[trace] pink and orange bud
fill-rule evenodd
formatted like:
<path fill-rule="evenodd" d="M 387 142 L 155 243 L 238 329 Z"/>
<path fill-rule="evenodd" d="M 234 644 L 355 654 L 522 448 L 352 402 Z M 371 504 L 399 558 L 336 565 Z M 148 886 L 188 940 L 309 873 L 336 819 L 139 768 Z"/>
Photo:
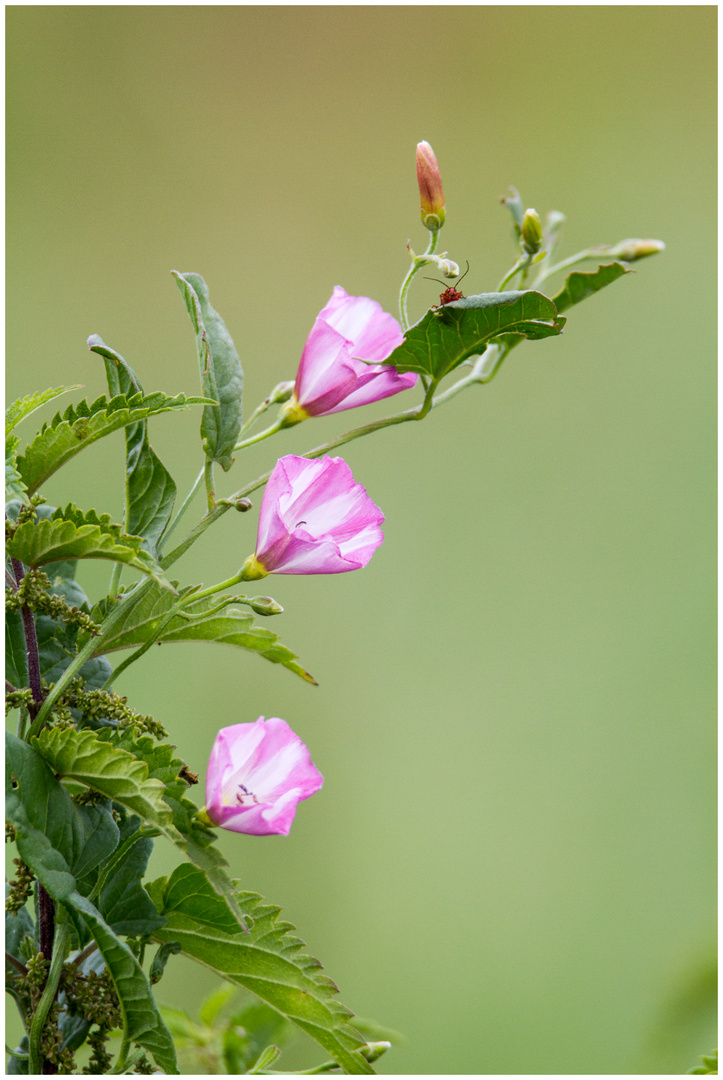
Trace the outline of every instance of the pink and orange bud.
<path fill-rule="evenodd" d="M 443 226 L 445 219 L 445 202 L 440 172 L 437 160 L 432 148 L 428 142 L 422 141 L 417 145 L 416 156 L 416 166 L 421 204 L 421 216 L 423 225 L 431 231 L 435 232 Z"/>

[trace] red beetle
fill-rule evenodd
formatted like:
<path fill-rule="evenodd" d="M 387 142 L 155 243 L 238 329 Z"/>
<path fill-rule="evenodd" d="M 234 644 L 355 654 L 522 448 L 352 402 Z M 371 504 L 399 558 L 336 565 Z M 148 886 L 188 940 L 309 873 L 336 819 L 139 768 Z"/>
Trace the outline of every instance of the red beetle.
<path fill-rule="evenodd" d="M 464 293 L 453 285 L 449 285 L 440 296 L 439 301 L 439 305 L 433 305 L 433 309 L 464 298 Z M 467 268 L 462 276 L 459 277 L 456 284 L 459 284 L 469 271 L 469 263 L 467 260 Z M 444 282 L 438 279 L 427 277 L 426 280 L 432 280 L 444 285 Z"/>

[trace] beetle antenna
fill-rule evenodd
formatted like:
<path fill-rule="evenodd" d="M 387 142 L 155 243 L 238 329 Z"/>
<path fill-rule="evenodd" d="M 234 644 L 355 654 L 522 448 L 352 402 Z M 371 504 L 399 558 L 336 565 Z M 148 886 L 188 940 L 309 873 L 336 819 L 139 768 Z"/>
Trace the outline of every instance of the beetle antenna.
<path fill-rule="evenodd" d="M 439 279 L 437 279 L 430 277 L 425 276 L 425 280 L 430 280 L 438 283 L 443 285 L 444 286 L 448 287 L 445 282 L 444 282 Z"/>
<path fill-rule="evenodd" d="M 464 273 L 456 280 L 455 286 L 459 284 L 469 272 L 470 268 L 469 260 L 466 260 L 466 269 Z"/>

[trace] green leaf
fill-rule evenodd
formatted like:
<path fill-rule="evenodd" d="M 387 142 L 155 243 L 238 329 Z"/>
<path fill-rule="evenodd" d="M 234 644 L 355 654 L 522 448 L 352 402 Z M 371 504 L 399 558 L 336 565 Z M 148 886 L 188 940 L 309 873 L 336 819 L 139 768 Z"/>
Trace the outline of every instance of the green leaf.
<path fill-rule="evenodd" d="M 601 265 L 596 271 L 588 272 L 575 271 L 567 277 L 564 288 L 553 300 L 558 312 L 564 311 L 604 288 L 625 274 L 635 272 L 618 261 L 610 264 Z"/>
<path fill-rule="evenodd" d="M 227 1073 L 232 1074 L 246 1073 L 268 1046 L 273 1044 L 278 1047 L 287 1042 L 293 1029 L 286 1018 L 273 1009 L 261 1002 L 251 1002 L 232 1017 L 224 1033 L 223 1044 L 224 1059 Z"/>
<path fill-rule="evenodd" d="M 5 625 L 5 665 L 6 679 L 17 688 L 23 688 L 28 686 L 28 677 L 27 656 L 24 632 L 21 613 L 17 611 L 7 611 Z"/>
<path fill-rule="evenodd" d="M 220 463 L 224 470 L 228 470 L 233 462 L 232 454 L 240 431 L 242 414 L 243 371 L 236 349 L 223 320 L 210 304 L 208 288 L 203 278 L 197 274 L 172 271 L 182 295 L 195 333 L 203 393 L 219 403 L 218 409 L 204 408 L 201 430 L 206 456 Z"/>
<path fill-rule="evenodd" d="M 174 616 L 164 627 L 156 639 L 161 642 L 206 641 L 231 645 L 254 652 L 273 663 L 278 663 L 311 684 L 316 685 L 316 680 L 296 660 L 295 654 L 279 642 L 278 635 L 255 624 L 251 614 L 233 606 L 215 614 L 206 614 L 218 606 L 218 597 L 209 597 L 194 604 L 191 595 L 181 614 Z M 177 601 L 154 585 L 149 588 L 135 605 L 130 605 L 125 614 L 102 643 L 103 653 L 140 646 L 157 634 L 161 622 Z M 102 621 L 108 612 L 107 605 L 102 602 L 91 613 L 95 621 Z"/>
<path fill-rule="evenodd" d="M 153 846 L 152 838 L 137 835 L 110 870 L 102 886 L 97 904 L 102 916 L 115 933 L 133 936 L 149 934 L 163 924 L 163 917 L 158 915 L 154 903 L 141 884 Z"/>
<path fill-rule="evenodd" d="M 17 468 L 17 448 L 20 440 L 15 436 L 10 436 L 6 441 L 5 482 L 6 498 L 19 499 L 22 503 L 27 503 L 26 487 Z"/>
<path fill-rule="evenodd" d="M 93 510 L 83 513 L 70 504 L 65 510 L 57 509 L 49 520 L 29 521 L 21 525 L 7 542 L 7 554 L 25 564 L 34 567 L 65 560 L 90 559 L 103 559 L 122 563 L 164 582 L 165 577 L 161 569 L 142 547 L 142 538 L 123 534 L 119 525 L 112 523 L 109 514 L 99 515 Z"/>
<path fill-rule="evenodd" d="M 143 537 L 145 548 L 155 559 L 158 545 L 171 517 L 177 488 L 170 474 L 149 444 L 147 421 L 142 420 L 125 428 L 126 454 L 126 528 L 130 533 Z M 124 394 L 128 396 L 143 391 L 140 381 L 122 356 L 107 346 L 97 334 L 88 339 L 89 348 L 104 357 L 110 395 Z"/>
<path fill-rule="evenodd" d="M 169 922 L 153 936 L 160 941 L 178 940 L 184 953 L 201 962 L 228 980 L 242 986 L 279 1011 L 323 1046 L 347 1073 L 360 1074 L 374 1072 L 359 1051 L 366 1043 L 347 1022 L 352 1013 L 334 999 L 338 989 L 332 981 L 320 973 L 319 961 L 300 953 L 303 943 L 293 935 L 294 926 L 277 920 L 281 909 L 263 904 L 259 896 L 249 893 L 238 893 L 239 904 L 250 927 L 250 932 L 231 934 L 219 928 L 219 920 L 224 917 L 222 904 L 199 873 L 188 867 L 179 867 L 170 877 L 162 894 L 167 901 L 161 910 Z"/>
<path fill-rule="evenodd" d="M 5 917 L 5 951 L 17 959 L 22 961 L 21 945 L 26 936 L 35 937 L 35 925 L 26 905 L 22 906 L 16 913 L 6 912 Z M 6 897 L 10 884 L 6 882 Z"/>
<path fill-rule="evenodd" d="M 125 1035 L 133 1042 L 150 1051 L 159 1067 L 169 1074 L 177 1075 L 178 1071 L 174 1046 L 169 1032 L 158 1010 L 147 978 L 130 948 L 117 937 L 91 902 L 75 891 L 66 902 L 76 916 L 80 915 L 96 942 L 106 964 L 117 992 L 123 1017 Z"/>
<path fill-rule="evenodd" d="M 80 384 L 71 386 L 64 386 L 33 393 L 15 401 L 5 411 L 5 430 L 6 438 L 19 422 L 43 405 L 61 395 L 81 388 Z"/>
<path fill-rule="evenodd" d="M 140 816 L 144 822 L 156 828 L 205 873 L 216 891 L 232 909 L 237 920 L 242 918 L 233 890 L 233 885 L 226 872 L 227 861 L 212 842 L 213 834 L 190 820 L 197 809 L 189 800 L 182 800 L 181 789 L 185 784 L 177 778 L 183 762 L 172 758 L 173 747 L 166 744 L 155 745 L 149 737 L 134 738 L 128 734 L 120 740 L 124 746 L 132 746 L 132 752 L 110 742 L 114 735 L 109 731 L 97 732 L 55 729 L 43 729 L 33 742 L 58 774 L 75 779 L 98 791 Z M 175 769 L 176 784 L 165 781 L 152 773 L 168 774 L 168 769 Z"/>
<path fill-rule="evenodd" d="M 148 765 L 124 750 L 116 748 L 93 731 L 55 728 L 44 728 L 32 742 L 55 772 L 62 776 L 75 779 L 126 807 L 147 823 L 176 841 L 171 812 L 163 797 L 165 789 L 161 781 L 148 776 Z"/>
<path fill-rule="evenodd" d="M 559 335 L 566 320 L 557 318 L 556 308 L 550 299 L 534 291 L 476 294 L 429 311 L 408 330 L 403 341 L 383 363 L 403 372 L 415 372 L 437 382 L 468 358 L 482 353 L 489 342 L 505 333 L 515 333 L 531 339 Z"/>
<path fill-rule="evenodd" d="M 6 818 L 16 827 L 16 841 L 20 856 L 33 871 L 49 893 L 57 899 L 67 899 L 76 888 L 76 881 L 71 868 L 82 849 L 83 829 L 69 796 L 43 758 L 31 746 L 6 731 Z M 12 775 L 17 780 L 17 787 L 12 787 Z"/>
<path fill-rule="evenodd" d="M 117 847 L 119 838 L 119 830 L 111 812 L 109 800 L 105 805 L 73 806 L 82 829 L 82 839 L 80 843 L 80 850 L 71 868 L 76 879 L 79 883 L 83 881 L 80 891 L 84 893 L 90 890 L 95 882 L 98 867 L 107 861 Z"/>
<path fill-rule="evenodd" d="M 172 398 L 159 392 L 148 395 L 136 394 L 129 398 L 119 395 L 108 401 L 104 395 L 89 405 L 86 401 L 70 406 L 62 416 L 59 412 L 48 425 L 46 423 L 18 460 L 19 470 L 29 494 L 33 494 L 54 472 L 84 448 L 112 432 L 156 414 L 186 408 L 194 404 L 213 405 L 209 399 L 200 397 L 187 397 L 182 394 Z"/>

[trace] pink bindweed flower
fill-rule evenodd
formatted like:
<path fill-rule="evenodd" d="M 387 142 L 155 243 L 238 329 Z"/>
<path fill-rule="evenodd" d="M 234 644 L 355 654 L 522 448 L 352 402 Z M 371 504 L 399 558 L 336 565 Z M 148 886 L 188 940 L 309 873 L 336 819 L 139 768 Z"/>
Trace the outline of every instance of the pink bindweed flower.
<path fill-rule="evenodd" d="M 324 574 L 345 572 L 361 568 L 369 562 L 374 551 L 384 540 L 380 525 L 385 517 L 360 484 L 355 482 L 350 468 L 342 458 L 325 457 L 314 460 L 288 455 L 278 461 L 268 481 L 261 505 L 255 554 L 249 557 L 241 570 L 242 580 L 255 580 L 270 573 L 289 574 Z"/>
<path fill-rule="evenodd" d="M 216 737 L 209 760 L 206 783 L 206 815 L 213 824 L 232 831 L 256 835 L 288 834 L 296 812 L 297 804 L 322 788 L 323 778 L 312 762 L 308 748 L 283 719 L 259 717 L 254 723 L 241 723 L 222 728 Z"/>
<path fill-rule="evenodd" d="M 342 287 L 336 285 L 330 300 L 318 316 L 304 346 L 296 378 L 293 398 L 282 409 L 280 414 L 289 425 L 310 417 L 326 415 L 374 402 L 412 387 L 418 381 L 414 373 L 399 374 L 394 367 L 380 365 L 404 339 L 396 319 L 371 298 L 350 296 Z"/>

